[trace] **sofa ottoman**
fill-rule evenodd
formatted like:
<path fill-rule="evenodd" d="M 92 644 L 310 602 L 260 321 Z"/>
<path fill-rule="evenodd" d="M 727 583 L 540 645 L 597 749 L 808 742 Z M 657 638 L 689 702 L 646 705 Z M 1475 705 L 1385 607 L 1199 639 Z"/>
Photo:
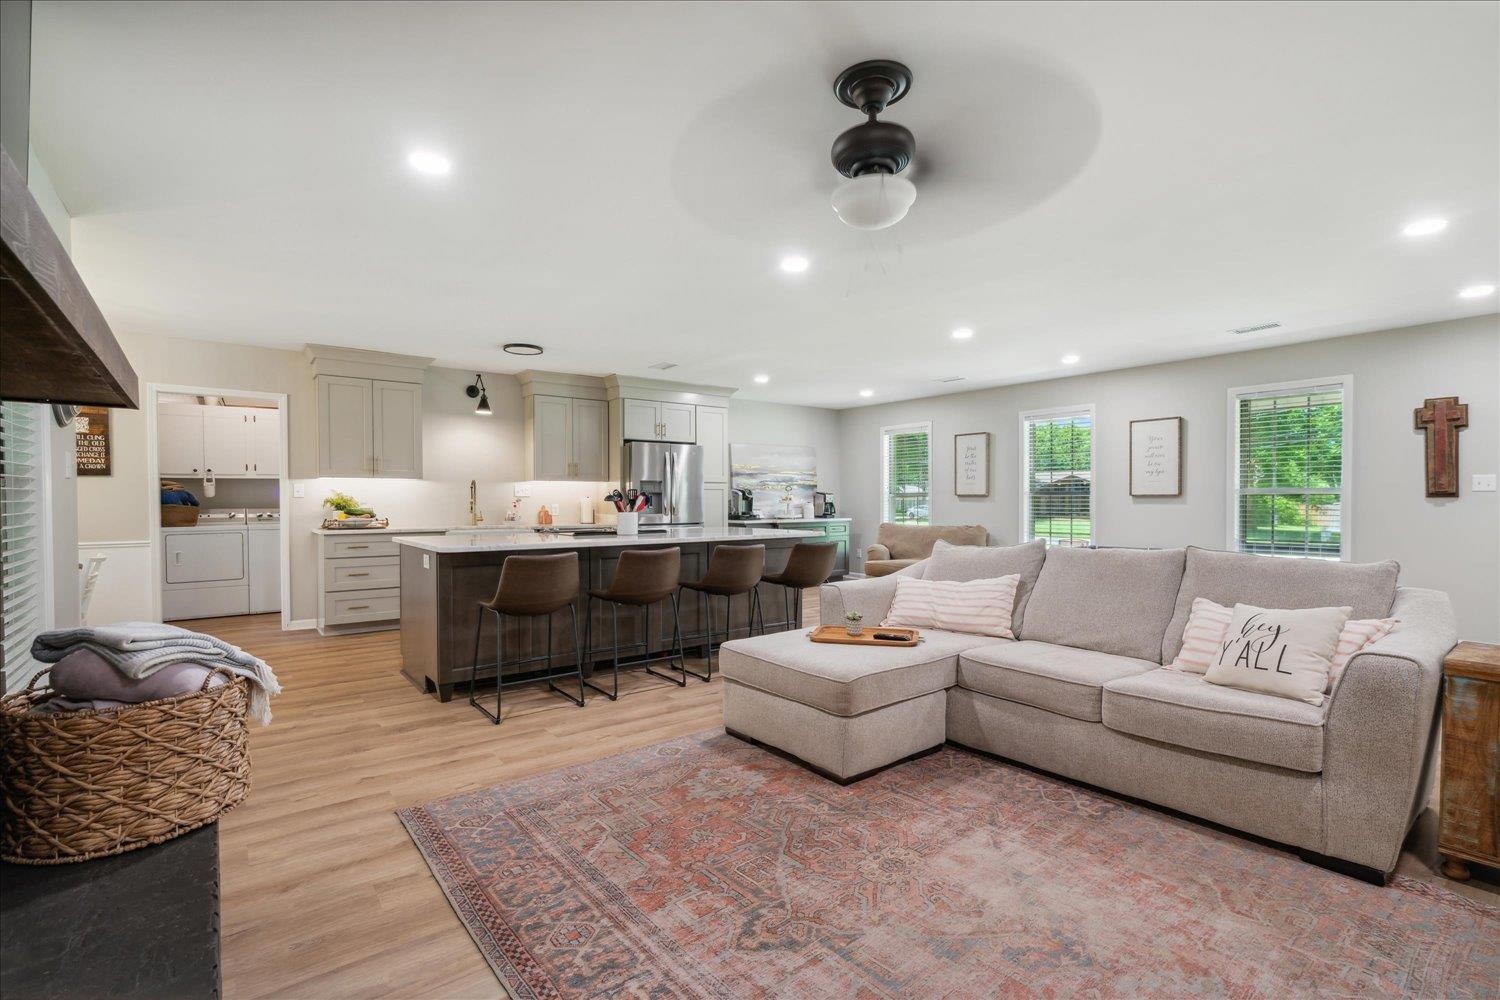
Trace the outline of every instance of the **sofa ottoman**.
<path fill-rule="evenodd" d="M 923 642 L 913 647 L 882 648 L 810 642 L 805 629 L 730 641 L 720 648 L 720 667 L 724 682 L 724 726 L 729 733 L 779 749 L 838 781 L 847 782 L 945 742 L 946 690 L 954 685 L 959 655 L 969 649 L 1002 641 L 989 637 L 923 629 Z"/>

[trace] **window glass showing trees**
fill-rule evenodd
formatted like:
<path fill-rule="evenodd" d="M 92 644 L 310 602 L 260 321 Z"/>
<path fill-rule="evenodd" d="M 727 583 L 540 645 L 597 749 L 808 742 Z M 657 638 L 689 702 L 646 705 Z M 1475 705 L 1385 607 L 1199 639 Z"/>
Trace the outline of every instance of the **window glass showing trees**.
<path fill-rule="evenodd" d="M 930 524 L 931 476 L 930 451 L 930 423 L 882 428 L 882 473 L 884 504 L 883 519 L 889 522 L 917 525 Z"/>
<path fill-rule="evenodd" d="M 1023 535 L 1025 540 L 1044 539 L 1050 545 L 1086 546 L 1094 543 L 1092 498 L 1093 466 L 1093 414 L 1091 408 L 1023 414 Z"/>
<path fill-rule="evenodd" d="M 1235 397 L 1235 474 L 1234 544 L 1239 551 L 1332 558 L 1341 557 L 1347 550 L 1343 472 L 1345 437 L 1344 388 L 1340 382 L 1306 387 L 1239 390 Z"/>

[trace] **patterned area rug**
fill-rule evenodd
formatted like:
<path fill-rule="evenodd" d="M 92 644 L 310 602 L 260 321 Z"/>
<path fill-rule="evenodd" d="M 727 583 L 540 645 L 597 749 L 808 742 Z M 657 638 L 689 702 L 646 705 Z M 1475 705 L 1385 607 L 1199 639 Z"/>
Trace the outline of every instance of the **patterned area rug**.
<path fill-rule="evenodd" d="M 1324 871 L 1280 851 L 951 747 L 843 788 L 757 747 L 720 733 L 684 738 L 568 769 L 403 810 L 399 814 L 455 909 L 503 983 L 518 997 L 783 997 L 1156 996 L 1283 997 L 1296 995 L 1494 997 L 1500 980 L 1500 910 L 1404 877 L 1385 890 Z"/>

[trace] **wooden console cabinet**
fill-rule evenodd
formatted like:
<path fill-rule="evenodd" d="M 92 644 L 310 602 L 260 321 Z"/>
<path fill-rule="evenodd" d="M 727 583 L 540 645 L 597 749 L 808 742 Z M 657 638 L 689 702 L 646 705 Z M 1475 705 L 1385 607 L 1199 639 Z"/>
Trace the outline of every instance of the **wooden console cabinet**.
<path fill-rule="evenodd" d="M 1443 875 L 1462 881 L 1469 877 L 1469 861 L 1500 867 L 1500 646 L 1464 641 L 1446 657 L 1442 741 L 1441 804 L 1439 842 Z"/>

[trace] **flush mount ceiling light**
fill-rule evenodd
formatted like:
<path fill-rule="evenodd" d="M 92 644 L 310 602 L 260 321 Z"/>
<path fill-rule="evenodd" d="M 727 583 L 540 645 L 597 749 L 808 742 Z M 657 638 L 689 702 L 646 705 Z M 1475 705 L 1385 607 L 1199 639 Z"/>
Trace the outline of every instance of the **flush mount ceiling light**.
<path fill-rule="evenodd" d="M 543 348 L 538 345 L 527 343 L 513 342 L 502 345 L 502 350 L 506 353 L 519 356 L 538 356 L 543 354 Z"/>
<path fill-rule="evenodd" d="M 871 398 L 874 394 L 874 389 L 860 389 L 858 395 L 863 398 Z"/>
<path fill-rule="evenodd" d="M 753 376 L 753 381 L 759 384 L 767 384 L 770 380 L 770 376 L 765 374 L 757 374 Z"/>
<path fill-rule="evenodd" d="M 478 403 L 474 412 L 478 415 L 488 416 L 493 412 L 488 401 L 486 389 L 481 374 L 476 373 L 475 382 L 465 389 L 466 395 L 470 398 L 478 398 Z"/>
<path fill-rule="evenodd" d="M 1482 283 L 1465 287 L 1459 291 L 1459 297 L 1466 299 L 1474 299 L 1483 298 L 1495 293 L 1496 289 L 1495 285 L 1486 283 Z"/>
<path fill-rule="evenodd" d="M 407 163 L 411 168 L 419 173 L 430 176 L 444 176 L 450 173 L 452 168 L 452 162 L 446 155 L 429 149 L 417 149 L 410 152 L 407 158 Z"/>
<path fill-rule="evenodd" d="M 831 205 L 842 222 L 861 230 L 877 230 L 890 227 L 903 219 L 916 199 L 916 189 L 909 179 L 898 175 L 910 164 L 915 150 L 915 138 L 908 128 L 895 123 L 878 121 L 878 115 L 905 96 L 912 84 L 912 72 L 903 64 L 890 60 L 869 60 L 850 67 L 838 76 L 833 89 L 840 102 L 867 115 L 867 121 L 840 134 L 832 145 L 831 157 L 834 167 L 847 179 L 832 192 Z"/>
<path fill-rule="evenodd" d="M 1440 217 L 1430 217 L 1412 221 L 1402 229 L 1402 235 L 1409 237 L 1422 237 L 1436 234 L 1446 229 L 1449 221 Z"/>
<path fill-rule="evenodd" d="M 959 340 L 970 340 L 974 335 L 973 329 L 965 327 L 961 327 L 953 330 L 951 334 L 952 339 Z"/>
<path fill-rule="evenodd" d="M 808 270 L 809 266 L 809 261 L 806 257 L 799 255 L 787 255 L 782 258 L 779 264 L 780 269 L 784 272 L 789 273 L 802 273 Z"/>
<path fill-rule="evenodd" d="M 1080 362 L 1081 359 L 1079 355 L 1075 353 L 1070 353 L 1061 357 L 1060 362 L 1065 365 L 1074 365 Z"/>

